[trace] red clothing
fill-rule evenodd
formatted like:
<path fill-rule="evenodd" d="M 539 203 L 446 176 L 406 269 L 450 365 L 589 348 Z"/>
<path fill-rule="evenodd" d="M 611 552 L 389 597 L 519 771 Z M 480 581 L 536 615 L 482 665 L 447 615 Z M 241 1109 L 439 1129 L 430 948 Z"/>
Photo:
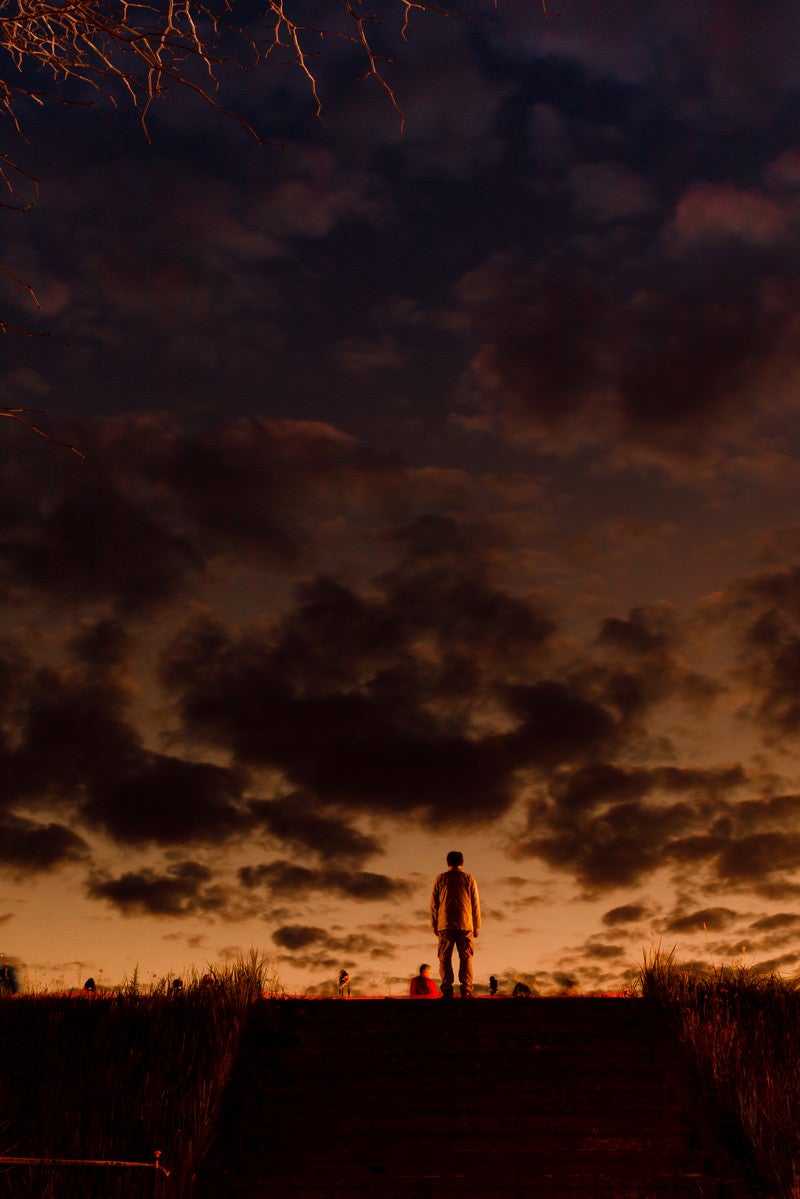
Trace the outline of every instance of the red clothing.
<path fill-rule="evenodd" d="M 435 982 L 432 978 L 428 978 L 422 975 L 419 975 L 411 980 L 410 989 L 410 996 L 417 998 L 436 997 L 438 994 L 438 988 Z"/>

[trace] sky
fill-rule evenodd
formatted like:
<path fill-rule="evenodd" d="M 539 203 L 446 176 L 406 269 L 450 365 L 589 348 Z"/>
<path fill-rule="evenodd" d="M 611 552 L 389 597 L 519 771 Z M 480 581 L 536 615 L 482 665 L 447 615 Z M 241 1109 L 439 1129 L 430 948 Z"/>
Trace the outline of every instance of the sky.
<path fill-rule="evenodd" d="M 658 945 L 687 964 L 744 964 L 793 976 L 800 967 L 800 272 L 800 13 L 794 3 L 659 1 L 608 4 L 468 0 L 459 16 L 413 11 L 404 42 L 401 5 L 385 0 L 372 36 L 393 60 L 381 66 L 404 120 L 351 42 L 306 35 L 323 111 L 287 50 L 255 69 L 222 68 L 220 97 L 264 139 L 180 89 L 148 113 L 56 104 L 22 106 L 23 139 L 6 120 L 5 154 L 40 185 L 15 175 L 32 208 L 1 211 L 3 268 L 33 288 L 0 282 L 0 319 L 19 330 L 2 337 L 0 404 L 37 410 L 39 427 L 82 450 L 83 459 L 6 419 L 0 426 L 0 946 L 33 987 L 187 974 L 257 947 L 288 991 L 328 995 L 345 967 L 355 994 L 402 994 L 421 961 L 437 961 L 427 902 L 448 850 L 460 849 L 479 884 L 485 919 L 475 957 L 476 982 L 528 980 L 543 993 L 620 989 Z M 345 20 L 331 3 L 297 8 L 310 25 Z"/>

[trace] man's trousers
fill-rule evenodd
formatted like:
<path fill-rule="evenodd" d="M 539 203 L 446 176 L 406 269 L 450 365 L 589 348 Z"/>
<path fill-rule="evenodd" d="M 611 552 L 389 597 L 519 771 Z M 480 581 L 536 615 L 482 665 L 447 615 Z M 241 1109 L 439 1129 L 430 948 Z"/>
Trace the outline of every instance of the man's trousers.
<path fill-rule="evenodd" d="M 474 951 L 472 930 L 448 929 L 438 933 L 439 942 L 438 953 L 442 998 L 451 998 L 453 993 L 454 975 L 452 960 L 454 948 L 458 952 L 459 962 L 459 983 L 462 997 L 471 997 L 473 988 L 473 957 Z"/>

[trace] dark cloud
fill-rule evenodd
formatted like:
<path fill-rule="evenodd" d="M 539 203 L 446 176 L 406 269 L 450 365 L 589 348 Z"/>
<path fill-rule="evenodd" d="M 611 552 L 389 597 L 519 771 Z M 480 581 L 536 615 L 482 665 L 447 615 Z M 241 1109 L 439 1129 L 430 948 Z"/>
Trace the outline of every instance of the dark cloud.
<path fill-rule="evenodd" d="M 734 837 L 745 836 L 766 830 L 779 832 L 788 829 L 793 829 L 800 814 L 800 795 L 794 793 L 782 794 L 769 793 L 764 796 L 750 797 L 743 799 L 737 804 L 724 807 L 712 828 L 712 832 Z"/>
<path fill-rule="evenodd" d="M 779 832 L 765 831 L 733 839 L 723 846 L 717 860 L 717 868 L 721 878 L 730 883 L 758 883 L 777 873 L 795 871 L 800 865 L 800 833 L 786 830 Z"/>
<path fill-rule="evenodd" d="M 41 599 L 59 604 L 109 602 L 126 614 L 145 613 L 170 601 L 202 568 L 202 559 L 183 532 L 172 530 L 147 507 L 121 492 L 94 479 L 92 486 L 60 499 L 34 523 L 6 536 L 0 544 L 0 563 L 5 565 L 6 576 L 31 588 Z"/>
<path fill-rule="evenodd" d="M 558 628 L 534 606 L 491 585 L 481 572 L 455 563 L 415 568 L 406 562 L 362 592 L 330 578 L 317 577 L 297 587 L 294 603 L 265 635 L 234 635 L 219 622 L 202 617 L 186 627 L 161 656 L 161 678 L 174 699 L 186 734 L 196 741 L 212 740 L 244 767 L 276 770 L 305 799 L 251 806 L 251 813 L 279 837 L 291 838 L 304 822 L 298 818 L 320 804 L 350 812 L 418 813 L 433 825 L 452 817 L 474 822 L 497 817 L 511 806 L 520 770 L 554 771 L 568 763 L 590 763 L 593 774 L 569 776 L 570 802 L 579 802 L 578 791 L 597 796 L 610 787 L 620 797 L 641 795 L 654 787 L 654 776 L 595 762 L 647 738 L 646 724 L 657 706 L 674 695 L 695 697 L 702 677 L 688 674 L 666 651 L 667 632 L 658 641 L 658 670 L 650 662 L 593 661 L 590 650 L 562 677 L 547 676 L 548 647 Z M 306 822 L 305 841 L 312 850 L 339 830 Z M 668 789 L 691 788 L 691 775 L 664 769 L 659 783 Z M 641 609 L 628 622 L 641 641 L 649 618 Z M 652 616 L 653 627 L 671 627 L 662 614 Z M 494 712 L 490 724 L 479 720 L 482 708 Z M 699 784 L 708 787 L 712 774 L 706 772 Z M 733 785 L 737 780 L 728 773 L 720 782 Z"/>
<path fill-rule="evenodd" d="M 148 842 L 177 845 L 201 842 L 217 842 L 246 829 L 249 823 L 240 804 L 241 780 L 234 771 L 211 764 L 153 753 L 143 752 L 110 777 L 91 780 L 89 792 L 81 808 L 84 817 L 93 824 L 102 827 L 118 841 L 126 844 Z"/>
<path fill-rule="evenodd" d="M 702 833 L 675 836 L 664 849 L 665 860 L 688 867 L 698 866 L 714 861 L 727 844 L 727 837 L 722 834 L 718 835 Z"/>
<path fill-rule="evenodd" d="M 277 946 L 289 952 L 281 958 L 299 968 L 332 971 L 350 967 L 358 958 L 385 964 L 390 962 L 397 952 L 395 941 L 379 940 L 366 933 L 353 933 L 342 935 L 314 926 L 298 925 L 285 925 L 274 930 L 271 937 Z"/>
<path fill-rule="evenodd" d="M 265 886 L 277 897 L 298 898 L 306 894 L 322 891 L 361 901 L 392 900 L 407 896 L 411 890 L 411 884 L 403 880 L 392 879 L 385 875 L 362 871 L 348 871 L 328 869 L 314 870 L 284 860 L 278 860 L 260 865 L 241 867 L 238 873 L 239 880 L 248 889 Z"/>
<path fill-rule="evenodd" d="M 513 771 L 536 753 L 523 734 L 474 734 L 470 728 L 473 710 L 486 694 L 494 644 L 501 645 L 506 630 L 512 644 L 532 651 L 550 631 L 550 625 L 520 603 L 491 590 L 485 583 L 440 577 L 385 582 L 383 597 L 366 599 L 333 580 L 318 579 L 298 590 L 297 605 L 287 613 L 272 639 L 231 639 L 223 627 L 205 620 L 188 629 L 167 649 L 162 662 L 162 679 L 177 698 L 184 725 L 195 737 L 208 737 L 230 750 L 241 763 L 280 768 L 291 784 L 326 804 L 398 813 L 416 809 L 437 823 L 456 810 L 464 820 L 478 820 L 503 811 L 511 804 Z M 596 706 L 586 705 L 598 722 L 597 736 L 612 723 Z M 516 708 L 535 706 L 533 698 L 515 692 Z M 542 696 L 540 709 L 554 725 L 549 695 Z M 542 734 L 537 742 L 549 759 L 553 751 Z M 483 647 L 487 661 L 473 660 L 472 647 Z M 418 652 L 421 637 L 429 638 L 430 652 Z M 580 741 L 581 732 L 562 735 L 570 743 Z M 564 721 L 575 716 L 567 702 L 562 713 Z M 496 651 L 506 661 L 507 645 Z"/>
<path fill-rule="evenodd" d="M 657 448 L 660 438 L 676 456 L 701 458 L 719 445 L 723 422 L 741 420 L 749 414 L 752 397 L 784 350 L 790 319 L 788 309 L 778 311 L 763 302 L 762 288 L 773 267 L 772 262 L 754 262 L 751 248 L 728 244 L 706 262 L 693 256 L 693 279 L 688 287 L 661 279 L 648 296 L 637 296 L 637 307 L 630 311 L 633 334 L 618 381 L 623 429 L 631 441 Z M 681 270 L 685 271 L 691 259 L 681 261 Z"/>
<path fill-rule="evenodd" d="M 269 801 L 254 801 L 248 806 L 255 824 L 268 830 L 270 835 L 302 854 L 313 853 L 325 861 L 337 861 L 355 864 L 363 862 L 367 858 L 383 851 L 380 842 L 374 837 L 368 836 L 343 821 L 317 812 L 311 796 L 294 793 Z"/>
<path fill-rule="evenodd" d="M 384 577 L 387 609 L 401 618 L 405 637 L 433 634 L 444 652 L 464 654 L 488 662 L 495 670 L 508 662 L 530 659 L 534 654 L 541 654 L 543 646 L 556 630 L 555 622 L 528 602 L 515 598 L 492 586 L 479 570 L 470 572 L 459 566 L 420 569 L 413 557 L 414 569 L 399 570 Z"/>
<path fill-rule="evenodd" d="M 71 670 L 42 669 L 31 673 L 25 700 L 17 705 L 14 743 L 0 759 L 0 779 L 5 806 L 65 807 L 87 827 L 101 830 L 123 844 L 140 843 L 183 844 L 189 842 L 215 842 L 248 829 L 253 821 L 241 801 L 242 778 L 237 772 L 205 762 L 162 754 L 146 749 L 139 729 L 130 721 L 130 688 L 106 674 L 123 643 L 117 629 L 102 625 L 77 633 L 85 659 L 92 665 L 101 645 L 106 656 L 101 670 L 90 669 L 88 676 Z"/>
<path fill-rule="evenodd" d="M 168 604 L 203 577 L 207 558 L 226 550 L 258 554 L 267 561 L 293 561 L 306 539 L 304 504 L 287 502 L 300 473 L 322 488 L 327 477 L 345 470 L 354 443 L 326 428 L 264 422 L 222 423 L 206 434 L 188 432 L 171 418 L 154 414 L 133 414 L 123 419 L 96 421 L 76 433 L 89 460 L 80 473 L 54 469 L 43 483 L 33 479 L 27 486 L 38 491 L 39 502 L 8 530 L 0 543 L 0 557 L 9 585 L 22 585 L 46 600 L 57 591 L 62 603 L 111 604 L 124 616 L 145 613 Z"/>
<path fill-rule="evenodd" d="M 637 883 L 663 865 L 665 853 L 676 834 L 695 822 L 692 810 L 687 804 L 673 804 L 659 809 L 639 803 L 620 803 L 580 820 L 556 819 L 551 832 L 545 824 L 541 834 L 535 832 L 516 846 L 514 853 L 539 857 L 555 868 L 570 871 L 588 888 L 608 889 Z"/>
<path fill-rule="evenodd" d="M 18 723 L 23 718 L 31 687 L 35 685 L 35 667 L 30 658 L 12 638 L 0 639 L 0 750 L 10 750 L 15 746 Z M 0 782 L 0 809 L 13 797 Z M 10 754 L 0 752 L 0 781 L 4 772 L 2 763 Z"/>
<path fill-rule="evenodd" d="M 648 915 L 648 908 L 641 904 L 625 904 L 609 910 L 602 917 L 603 923 L 611 927 L 639 922 Z"/>
<path fill-rule="evenodd" d="M 457 513 L 446 518 L 466 546 L 476 538 L 478 497 L 468 473 L 412 468 L 395 453 L 382 452 L 324 422 L 256 418 L 221 419 L 197 429 L 163 413 L 131 413 L 123 417 L 100 419 L 78 425 L 73 435 L 87 454 L 87 463 L 68 472 L 62 463 L 45 470 L 35 458 L 8 480 L 16 503 L 8 500 L 0 544 L 0 581 L 8 597 L 33 595 L 44 603 L 57 593 L 64 604 L 111 607 L 123 618 L 152 613 L 209 580 L 209 564 L 230 560 L 237 569 L 272 566 L 307 570 L 321 552 L 384 540 L 391 545 L 393 533 L 427 518 L 439 520 L 438 507 L 456 501 Z M 477 579 L 474 599 L 463 582 L 458 598 L 470 605 L 475 618 L 485 615 L 489 589 Z M 482 531 L 484 555 L 491 554 L 495 538 L 487 527 Z M 334 515 L 343 521 L 330 545 Z M 473 544 L 469 563 L 482 557 Z"/>
<path fill-rule="evenodd" d="M 624 955 L 626 951 L 625 947 L 620 945 L 600 943 L 593 943 L 586 946 L 584 950 L 584 955 L 590 959 L 606 960 L 619 958 Z"/>
<path fill-rule="evenodd" d="M 304 950 L 327 939 L 327 934 L 325 930 L 317 927 L 296 925 L 288 925 L 277 929 L 272 934 L 272 938 L 275 944 L 290 951 Z"/>
<path fill-rule="evenodd" d="M 409 43 L 377 26 L 408 119 L 358 98 L 351 51 L 319 58 L 326 121 L 317 123 L 301 79 L 237 78 L 235 96 L 247 111 L 280 123 L 290 146 L 278 155 L 242 147 L 239 127 L 203 126 L 179 98 L 161 109 L 147 147 L 134 116 L 108 127 L 56 108 L 30 127 L 49 163 L 42 203 L 16 222 L 2 261 L 37 290 L 43 308 L 24 320 L 71 340 L 4 338 L 3 401 L 51 409 L 41 422 L 87 452 L 83 463 L 3 421 L 0 596 L 10 638 L 0 643 L 0 804 L 9 868 L 27 872 L 87 857 L 86 836 L 144 856 L 91 878 L 91 895 L 132 913 L 234 916 L 237 902 L 198 861 L 163 867 L 158 850 L 223 854 L 249 918 L 274 896 L 275 943 L 309 970 L 392 957 L 399 931 L 308 927 L 304 901 L 409 903 L 401 867 L 364 868 L 390 845 L 385 830 L 479 829 L 494 847 L 518 824 L 511 855 L 545 864 L 535 889 L 548 897 L 550 868 L 586 891 L 642 895 L 600 915 L 605 934 L 558 964 L 588 985 L 610 977 L 624 938 L 646 919 L 694 936 L 702 914 L 723 923 L 732 897 L 750 896 L 744 921 L 772 953 L 793 926 L 767 923 L 753 897 L 791 909 L 800 857 L 792 743 L 800 722 L 800 584 L 797 533 L 772 538 L 769 564 L 725 587 L 724 564 L 747 554 L 777 509 L 762 486 L 783 487 L 780 522 L 795 501 L 799 164 L 793 122 L 798 14 L 786 4 L 756 12 L 735 2 L 721 15 L 684 0 L 604 12 L 570 2 L 557 14 L 511 0 L 487 4 L 466 23 L 413 13 Z M 529 879 L 495 920 L 542 901 Z M 693 588 L 717 589 L 699 621 L 688 614 Z M 748 759 L 752 729 L 768 741 L 764 759 Z M 29 293 L 4 283 L 15 320 Z M 717 745 L 732 746 L 743 764 L 714 764 Z"/>
<path fill-rule="evenodd" d="M 600 688 L 585 688 L 576 681 L 572 683 L 550 679 L 527 685 L 519 685 L 509 689 L 507 697 L 509 710 L 520 721 L 514 737 L 519 751 L 520 765 L 525 761 L 551 767 L 563 762 L 593 756 L 618 744 L 623 736 L 623 719 L 633 715 L 642 702 L 635 676 L 618 674 L 612 678 L 609 674 L 600 681 Z M 597 697 L 586 692 L 599 691 Z"/>
<path fill-rule="evenodd" d="M 633 769 L 604 762 L 556 772 L 548 789 L 529 803 L 527 832 L 509 848 L 514 857 L 535 856 L 556 868 L 572 872 L 587 887 L 600 890 L 637 883 L 664 864 L 706 863 L 724 878 L 729 871 L 725 854 L 734 853 L 732 815 L 741 809 L 731 798 L 734 792 L 748 781 L 740 767 L 683 770 L 679 768 Z M 769 804 L 754 802 L 750 818 L 761 824 L 769 819 Z M 684 798 L 672 803 L 666 798 L 676 794 Z"/>
<path fill-rule="evenodd" d="M 479 277 L 474 275 L 460 285 L 461 298 L 471 307 L 477 301 L 474 317 L 483 336 L 483 344 L 471 364 L 472 373 L 483 392 L 487 418 L 497 428 L 546 438 L 576 434 L 576 425 L 591 419 L 590 413 L 611 384 L 615 348 L 621 337 L 619 306 L 600 276 L 560 263 L 549 268 L 535 268 L 527 278 L 512 270 L 509 264 L 497 258 Z"/>
<path fill-rule="evenodd" d="M 740 669 L 748 685 L 748 692 L 742 713 L 746 720 L 755 720 L 767 741 L 777 741 L 794 734 L 800 726 L 800 704 L 797 697 L 800 684 L 800 567 L 791 562 L 780 569 L 755 573 L 736 580 L 710 600 L 706 612 L 708 618 L 724 621 L 738 637 Z"/>
<path fill-rule="evenodd" d="M 754 963 L 751 968 L 754 974 L 762 976 L 776 973 L 784 976 L 788 973 L 796 974 L 800 955 L 791 952 Z"/>
<path fill-rule="evenodd" d="M 2 760 L 3 791 L 7 804 L 22 799 L 42 804 L 67 798 L 77 803 L 83 795 L 85 787 L 125 771 L 129 763 L 143 753 L 140 736 L 125 719 L 128 699 L 115 683 L 100 678 L 92 680 L 70 671 L 41 667 L 30 674 L 26 693 L 16 712 L 15 746 Z"/>
<path fill-rule="evenodd" d="M 548 59 L 570 64 L 580 72 L 581 87 L 588 89 L 599 80 L 615 83 L 624 97 L 646 97 L 657 113 L 670 113 L 689 136 L 683 124 L 720 131 L 757 124 L 769 118 L 786 95 L 795 92 L 790 47 L 797 30 L 797 13 L 788 3 L 757 11 L 736 0 L 721 14 L 715 10 L 699 9 L 688 0 L 641 9 L 635 4 L 622 4 L 610 12 L 571 2 L 542 22 L 538 11 L 516 2 L 512 7 L 513 21 L 491 24 L 489 31 L 507 52 L 530 66 Z"/>
<path fill-rule="evenodd" d="M 85 840 L 71 829 L 54 822 L 44 824 L 20 817 L 8 816 L 0 823 L 0 865 L 12 875 L 20 876 L 49 871 L 62 865 L 88 857 L 89 848 Z"/>
<path fill-rule="evenodd" d="M 793 913 L 777 913 L 772 915 L 762 917 L 752 922 L 750 926 L 754 931 L 765 932 L 773 932 L 785 929 L 788 930 L 795 929 L 800 923 L 800 915 Z"/>
<path fill-rule="evenodd" d="M 625 769 L 606 762 L 596 762 L 577 768 L 570 768 L 554 773 L 549 787 L 551 795 L 557 800 L 560 809 L 567 811 L 576 811 L 614 801 L 639 799 L 652 789 L 653 779 L 649 771 Z"/>
<path fill-rule="evenodd" d="M 692 913 L 673 917 L 666 924 L 665 931 L 672 933 L 679 933 L 707 931 L 716 932 L 730 927 L 739 917 L 737 912 L 729 908 L 715 907 L 696 911 Z"/>
<path fill-rule="evenodd" d="M 94 621 L 85 621 L 80 624 L 68 647 L 82 665 L 98 672 L 109 672 L 127 663 L 131 647 L 130 636 L 126 627 L 118 620 L 103 619 Z"/>
<path fill-rule="evenodd" d="M 297 562 L 313 541 L 310 517 L 325 498 L 333 498 L 337 486 L 355 485 L 359 480 L 390 469 L 390 463 L 332 427 L 310 422 L 275 422 L 253 419 L 215 426 L 207 432 L 188 434 L 173 428 L 158 452 L 143 463 L 144 470 L 192 524 L 209 552 L 235 548 L 266 561 Z"/>
<path fill-rule="evenodd" d="M 385 542 L 400 546 L 409 558 L 417 562 L 454 557 L 460 559 L 473 556 L 474 544 L 471 531 L 448 515 L 439 513 L 425 513 L 410 524 L 400 528 L 389 530 L 384 536 Z"/>
<path fill-rule="evenodd" d="M 672 469 L 714 460 L 745 442 L 768 416 L 758 408 L 758 395 L 772 377 L 798 360 L 791 333 L 796 305 L 789 263 L 797 260 L 797 245 L 780 206 L 756 191 L 712 189 L 703 194 L 688 192 L 669 225 L 651 226 L 649 251 L 642 255 L 640 239 L 606 234 L 604 242 L 574 243 L 570 250 L 522 271 L 517 258 L 495 255 L 463 278 L 457 293 L 463 315 L 480 344 L 462 389 L 460 419 L 469 427 L 534 442 L 550 453 L 566 456 L 589 444 L 605 452 L 616 444 Z"/>
<path fill-rule="evenodd" d="M 786 903 L 800 898 L 800 884 L 784 879 L 775 880 L 771 879 L 764 879 L 755 884 L 753 889 L 758 896 L 771 902 L 779 902 Z"/>
<path fill-rule="evenodd" d="M 609 617 L 602 621 L 597 639 L 599 645 L 607 647 L 615 651 L 629 653 L 633 655 L 660 654 L 674 647 L 679 638 L 679 629 L 676 613 L 664 604 L 657 607 L 638 607 L 632 610 L 627 619 Z"/>
<path fill-rule="evenodd" d="M 99 875 L 93 877 L 86 888 L 91 898 L 108 901 L 124 915 L 149 915 L 163 917 L 185 917 L 224 911 L 227 900 L 225 893 L 213 883 L 212 874 L 209 868 L 197 862 L 187 861 L 171 867 L 162 874 L 148 867 L 123 873 L 116 878 Z"/>

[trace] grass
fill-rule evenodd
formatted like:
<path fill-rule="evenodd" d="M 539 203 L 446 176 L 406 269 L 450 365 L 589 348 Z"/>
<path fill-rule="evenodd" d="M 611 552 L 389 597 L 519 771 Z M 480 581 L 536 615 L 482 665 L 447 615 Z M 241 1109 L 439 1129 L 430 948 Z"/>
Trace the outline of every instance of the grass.
<path fill-rule="evenodd" d="M 800 1199 L 800 996 L 800 980 L 757 972 L 743 964 L 715 967 L 701 973 L 677 964 L 673 951 L 667 954 L 658 948 L 645 955 L 638 984 L 644 997 L 655 999 L 671 1014 L 681 1036 L 694 1055 L 702 1079 L 733 1136 L 746 1146 L 756 1171 L 779 1199 Z"/>
<path fill-rule="evenodd" d="M 169 1180 L 152 1169 L 121 1170 L 98 1167 L 5 1166 L 0 1162 L 0 1198 L 13 1199 L 34 1195 L 38 1199 L 185 1199 L 192 1195 L 194 1173 L 212 1138 L 222 1096 L 251 1006 L 263 995 L 281 991 L 267 961 L 254 951 L 212 975 L 212 981 L 193 978 L 180 992 L 170 988 L 168 980 L 144 991 L 135 976 L 112 997 L 22 996 L 0 1000 L 0 1156 L 154 1162 L 154 1152 L 161 1149 Z"/>
<path fill-rule="evenodd" d="M 151 1170 L 0 1165 L 0 1199 L 191 1199 L 194 1176 L 215 1132 L 222 1097 L 252 1005 L 263 995 L 283 991 L 264 958 L 255 951 L 213 974 L 212 986 L 197 977 L 175 992 L 167 981 L 142 989 L 135 975 L 114 997 L 22 996 L 0 1000 L 0 1156 L 154 1162 L 154 1151 L 161 1150 L 169 1179 Z M 760 1176 L 779 1199 L 800 1199 L 800 980 L 758 973 L 742 964 L 699 971 L 681 966 L 659 947 L 645 956 L 636 990 L 664 1006 L 692 1053 L 715 1105 Z"/>

